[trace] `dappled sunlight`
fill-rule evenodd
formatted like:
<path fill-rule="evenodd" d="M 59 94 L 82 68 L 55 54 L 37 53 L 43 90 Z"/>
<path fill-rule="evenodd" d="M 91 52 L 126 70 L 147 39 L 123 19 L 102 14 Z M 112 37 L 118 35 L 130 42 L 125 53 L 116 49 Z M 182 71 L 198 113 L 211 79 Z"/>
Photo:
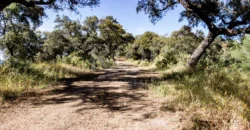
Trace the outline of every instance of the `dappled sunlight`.
<path fill-rule="evenodd" d="M 87 121 L 93 121 L 99 123 L 99 126 L 103 126 L 102 122 L 111 123 L 115 122 L 122 121 L 124 126 L 127 122 L 131 125 L 142 125 L 154 128 L 166 128 L 166 122 L 170 121 L 168 118 L 159 113 L 165 113 L 160 110 L 161 104 L 164 99 L 160 97 L 151 95 L 145 88 L 147 88 L 147 84 L 157 80 L 160 74 L 149 70 L 142 70 L 139 66 L 127 65 L 125 60 L 112 69 L 107 69 L 100 71 L 84 73 L 81 77 L 73 78 L 64 78 L 60 80 L 60 84 L 52 88 L 46 89 L 44 91 L 40 92 L 31 98 L 23 98 L 19 100 L 22 103 L 27 103 L 26 105 L 30 106 L 28 111 L 36 111 L 28 114 L 24 111 L 20 111 L 20 115 L 25 114 L 25 117 L 21 116 L 16 117 L 16 121 L 20 118 L 27 121 L 29 117 L 35 118 L 38 111 L 43 111 L 45 115 L 51 112 L 54 114 L 64 116 L 74 116 L 77 121 L 83 124 Z M 6 123 L 6 127 L 10 125 L 14 126 L 13 122 Z M 95 114 L 103 118 L 92 118 Z M 55 119 L 55 117 L 49 116 L 43 118 L 46 119 L 50 118 Z"/>
<path fill-rule="evenodd" d="M 147 96 L 143 89 L 146 87 L 146 84 L 151 82 L 159 76 L 159 74 L 152 72 L 152 74 L 146 70 L 141 70 L 132 65 L 126 65 L 120 63 L 116 63 L 120 65 L 112 69 L 105 69 L 104 71 L 88 73 L 81 78 L 71 79 L 65 79 L 61 80 L 62 86 L 48 93 L 51 95 L 61 95 L 58 97 L 53 96 L 44 100 L 38 101 L 35 105 L 49 104 L 66 103 L 74 101 L 83 101 L 79 104 L 85 105 L 86 104 L 93 103 L 99 106 L 95 107 L 106 107 L 111 110 L 121 110 L 127 108 L 127 106 L 132 104 L 137 103 L 143 100 L 142 98 Z M 62 100 L 61 97 L 65 97 Z"/>

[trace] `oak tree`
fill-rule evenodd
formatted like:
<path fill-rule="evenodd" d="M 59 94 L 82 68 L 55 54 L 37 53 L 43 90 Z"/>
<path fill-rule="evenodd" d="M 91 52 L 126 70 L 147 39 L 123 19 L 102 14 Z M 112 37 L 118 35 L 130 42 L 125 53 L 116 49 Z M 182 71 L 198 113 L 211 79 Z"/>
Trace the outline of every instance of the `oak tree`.
<path fill-rule="evenodd" d="M 186 18 L 190 27 L 201 25 L 199 24 L 204 25 L 209 31 L 207 36 L 195 50 L 193 53 L 189 62 L 189 67 L 195 67 L 199 60 L 206 50 L 214 40 L 216 37 L 221 36 L 225 38 L 236 36 L 242 37 L 245 33 L 250 33 L 250 0 L 226 0 L 228 1 L 220 0 L 139 0 L 137 8 L 137 12 L 143 11 L 148 14 L 150 19 L 154 23 L 161 19 L 167 12 L 174 9 L 180 5 L 184 7 L 184 10 L 180 14 L 180 21 Z"/>
<path fill-rule="evenodd" d="M 146 32 L 140 36 L 139 37 L 135 42 L 134 44 L 137 46 L 138 46 L 138 52 L 141 56 L 143 59 L 147 59 L 149 61 L 153 60 L 153 49 L 158 46 L 160 45 L 156 45 L 159 43 L 154 43 L 155 39 L 159 37 L 158 34 L 157 34 L 153 32 Z"/>
<path fill-rule="evenodd" d="M 100 19 L 99 29 L 100 31 L 100 37 L 103 39 L 104 43 L 107 47 L 107 51 L 110 52 L 106 55 L 110 58 L 114 59 L 115 55 L 118 50 L 119 47 L 124 46 L 128 43 L 134 40 L 132 34 L 128 33 L 124 30 L 122 25 L 120 24 L 119 23 L 115 18 L 111 16 L 108 16 L 103 19 Z"/>
<path fill-rule="evenodd" d="M 39 15 L 35 10 L 27 8 L 19 4 L 11 4 L 11 5 L 4 9 L 0 14 L 0 48 L 10 55 L 10 56 L 22 59 L 34 59 L 34 55 L 38 52 L 40 44 L 38 34 L 37 36 L 35 30 L 37 26 L 38 26 L 42 23 L 42 19 L 39 18 Z M 31 17 L 26 17 L 30 11 L 35 13 L 32 15 L 29 16 Z M 38 18 L 39 19 L 33 20 L 31 19 L 34 18 Z"/>

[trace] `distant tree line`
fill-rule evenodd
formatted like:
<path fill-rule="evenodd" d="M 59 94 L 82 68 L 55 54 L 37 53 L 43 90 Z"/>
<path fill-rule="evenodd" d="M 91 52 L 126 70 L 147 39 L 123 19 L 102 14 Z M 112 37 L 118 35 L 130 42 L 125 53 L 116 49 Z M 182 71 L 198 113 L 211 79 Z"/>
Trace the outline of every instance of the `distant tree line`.
<path fill-rule="evenodd" d="M 37 34 L 34 30 L 42 24 L 42 19 L 46 16 L 45 9 L 52 9 L 56 11 L 60 11 L 65 9 L 79 13 L 77 8 L 86 7 L 95 7 L 101 4 L 99 0 L 8 0 L 0 1 L 0 25 L 1 47 L 6 49 L 11 56 L 23 58 L 34 59 L 33 57 L 38 50 L 43 54 L 47 54 L 47 59 L 51 59 L 55 53 L 59 55 L 59 51 L 66 49 L 69 52 L 62 52 L 65 54 L 72 52 L 72 48 L 78 48 L 73 46 L 77 46 L 80 48 L 76 43 L 75 39 L 69 34 L 71 30 L 69 29 L 66 33 L 67 28 L 61 29 L 57 29 L 50 34 Z M 200 59 L 208 53 L 206 52 L 212 43 L 218 38 L 225 40 L 229 40 L 238 36 L 241 40 L 244 36 L 244 35 L 250 32 L 250 2 L 247 0 L 230 0 L 226 1 L 218 0 L 139 0 L 137 6 L 137 12 L 142 11 L 149 15 L 149 17 L 154 24 L 166 15 L 167 12 L 174 9 L 178 6 L 182 6 L 184 9 L 180 14 L 180 21 L 187 19 L 190 28 L 200 25 L 202 25 L 208 29 L 208 34 L 196 47 L 192 52 L 191 58 L 188 63 L 190 67 L 194 68 Z M 100 34 L 97 33 L 99 38 L 106 41 L 105 48 L 99 49 L 110 53 L 105 55 L 105 57 L 114 58 L 114 53 L 109 50 L 120 49 L 123 47 L 117 46 L 123 41 L 127 41 L 123 38 L 113 39 L 112 38 L 117 36 L 114 30 L 112 32 L 102 25 L 103 20 L 98 20 L 99 24 L 98 27 Z M 70 42 L 71 46 L 67 45 L 67 47 L 50 49 L 41 49 L 42 44 L 46 44 L 53 41 L 50 37 L 57 36 L 58 38 L 63 35 L 65 39 L 61 39 L 60 43 Z M 150 60 L 150 57 L 154 57 L 150 50 L 149 46 L 145 45 L 139 45 L 145 47 L 140 53 L 145 53 L 146 59 Z M 88 53 L 98 49 L 94 45 L 90 44 L 91 47 L 87 48 L 81 52 L 76 51 L 79 55 L 83 54 L 90 55 Z M 118 26 L 114 24 L 109 25 L 111 20 L 107 16 L 106 21 L 107 26 Z M 81 38 L 85 44 L 90 41 L 84 41 L 88 38 Z M 123 30 L 116 29 L 119 33 L 123 33 Z M 103 48 L 103 40 L 102 42 L 98 41 L 102 46 L 98 46 Z M 107 41 L 112 41 L 116 40 L 115 44 Z M 45 50 L 50 50 L 50 53 L 45 53 Z M 95 34 L 87 34 L 92 37 Z M 114 18 L 113 23 L 117 22 Z M 36 35 L 40 35 L 40 37 L 34 36 Z M 62 34 L 61 30 L 64 30 Z M 44 58 L 45 56 L 40 56 Z"/>
<path fill-rule="evenodd" d="M 19 13 L 23 8 L 17 4 L 13 4 L 4 9 L 2 14 L 5 19 L 5 25 L 3 34 L 0 38 L 0 47 L 10 56 L 18 59 L 25 60 L 32 60 L 47 61 L 56 60 L 57 57 L 67 56 L 73 54 L 82 58 L 86 60 L 94 59 L 94 57 L 101 57 L 105 59 L 114 59 L 116 53 L 123 49 L 128 43 L 133 42 L 134 38 L 130 33 L 126 32 L 116 19 L 110 16 L 100 19 L 99 20 L 96 16 L 88 17 L 82 22 L 77 20 L 72 20 L 66 16 L 60 17 L 59 15 L 55 20 L 56 25 L 53 31 L 47 32 L 36 31 L 37 27 L 42 21 L 33 21 L 23 16 Z"/>

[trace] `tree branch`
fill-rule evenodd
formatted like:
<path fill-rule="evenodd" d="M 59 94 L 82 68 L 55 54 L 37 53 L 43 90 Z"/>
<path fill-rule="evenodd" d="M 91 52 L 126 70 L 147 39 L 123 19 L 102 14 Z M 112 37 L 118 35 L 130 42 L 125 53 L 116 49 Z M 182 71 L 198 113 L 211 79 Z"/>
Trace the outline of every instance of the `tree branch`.
<path fill-rule="evenodd" d="M 159 9 L 156 11 L 160 12 L 168 9 L 178 3 L 179 2 L 171 2 L 167 4 L 166 7 L 162 8 L 163 9 Z"/>
<path fill-rule="evenodd" d="M 247 21 L 245 20 L 241 20 L 243 21 L 232 21 L 230 22 L 228 27 L 226 28 L 230 29 L 233 29 L 234 27 L 242 25 L 247 24 Z"/>
<path fill-rule="evenodd" d="M 205 23 L 208 27 L 210 31 L 214 32 L 217 28 L 215 24 L 213 23 L 212 19 L 210 19 L 206 13 L 203 13 L 203 10 L 196 6 L 192 4 L 189 0 L 184 0 L 186 1 L 182 0 L 178 0 L 178 2 L 182 4 L 184 8 L 188 11 L 195 12 L 193 13 L 197 14 L 200 19 L 205 22 Z"/>
<path fill-rule="evenodd" d="M 250 26 L 249 26 L 245 28 L 232 29 L 226 28 L 219 28 L 219 32 L 218 30 L 219 35 L 223 34 L 229 36 L 234 36 L 244 33 L 242 34 L 246 33 L 244 34 L 250 34 Z"/>
<path fill-rule="evenodd" d="M 1 11 L 6 7 L 10 5 L 12 3 L 18 3 L 23 5 L 27 7 L 34 7 L 36 5 L 49 5 L 55 2 L 57 0 L 48 0 L 46 1 L 42 0 L 36 1 L 38 0 L 33 0 L 29 1 L 25 0 L 2 0 L 4 1 L 0 1 L 0 11 Z"/>

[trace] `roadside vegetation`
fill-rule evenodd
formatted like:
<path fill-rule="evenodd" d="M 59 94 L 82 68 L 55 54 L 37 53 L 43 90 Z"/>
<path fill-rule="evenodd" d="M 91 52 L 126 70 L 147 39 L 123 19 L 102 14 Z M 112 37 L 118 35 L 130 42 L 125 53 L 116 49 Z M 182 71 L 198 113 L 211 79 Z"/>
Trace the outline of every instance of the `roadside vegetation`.
<path fill-rule="evenodd" d="M 54 30 L 50 32 L 45 32 L 37 31 L 36 28 L 41 24 L 41 19 L 31 20 L 33 18 L 21 16 L 23 15 L 18 12 L 27 11 L 25 6 L 19 4 L 12 4 L 5 8 L 1 14 L 5 19 L 5 32 L 0 38 L 1 43 L 0 46 L 5 53 L 6 60 L 0 65 L 0 94 L 1 100 L 14 99 L 20 96 L 24 96 L 31 91 L 35 91 L 38 89 L 46 87 L 56 83 L 60 78 L 68 78 L 79 77 L 87 71 L 107 68 L 115 64 L 114 59 L 117 52 L 122 52 L 122 48 L 128 43 L 134 40 L 132 34 L 126 32 L 116 19 L 110 16 L 100 19 L 95 16 L 88 17 L 82 22 L 76 20 L 72 20 L 66 16 L 58 16 L 55 20 L 56 25 Z"/>
<path fill-rule="evenodd" d="M 225 40 L 221 37 L 215 40 L 212 47 L 207 51 L 195 69 L 189 68 L 186 64 L 193 50 L 204 38 L 204 34 L 202 31 L 192 32 L 190 27 L 185 26 L 179 30 L 174 32 L 168 37 L 160 36 L 152 32 L 147 32 L 142 35 L 137 37 L 134 43 L 128 45 L 126 53 L 126 57 L 140 65 L 150 65 L 163 74 L 160 80 L 156 80 L 147 88 L 167 98 L 167 102 L 162 105 L 162 110 L 176 112 L 180 111 L 186 113 L 187 118 L 190 118 L 195 124 L 193 129 L 201 129 L 205 128 L 218 129 L 238 128 L 247 129 L 250 118 L 250 99 L 249 95 L 250 91 L 249 74 L 249 68 L 248 51 L 250 43 L 248 34 L 242 42 L 231 40 Z"/>
<path fill-rule="evenodd" d="M 138 12 L 143 11 L 148 14 L 153 23 L 159 21 L 168 11 L 173 9 L 180 5 L 184 7 L 180 20 L 187 19 L 189 26 L 184 26 L 180 29 L 174 32 L 169 36 L 162 36 L 154 32 L 148 31 L 141 35 L 135 36 L 127 32 L 119 22 L 112 16 L 107 16 L 103 18 L 99 18 L 95 16 L 87 17 L 84 21 L 72 20 L 67 16 L 58 16 L 55 20 L 56 25 L 53 31 L 49 32 L 42 32 L 37 30 L 42 23 L 42 19 L 46 16 L 44 9 L 51 8 L 57 11 L 64 8 L 77 12 L 76 6 L 83 7 L 89 6 L 92 7 L 99 5 L 99 0 L 86 1 L 82 0 L 76 2 L 60 0 L 56 0 L 52 2 L 37 1 L 31 4 L 30 1 L 21 0 L 16 4 L 14 0 L 7 2 L 0 2 L 0 48 L 5 54 L 6 60 L 0 65 L 0 100 L 2 101 L 15 99 L 19 97 L 26 96 L 41 89 L 58 83 L 59 79 L 66 78 L 82 77 L 87 72 L 110 67 L 115 65 L 115 57 L 124 57 L 144 66 L 153 66 L 155 70 L 163 73 L 161 78 L 148 85 L 148 89 L 154 91 L 158 94 L 168 99 L 162 106 L 162 111 L 179 112 L 186 113 L 185 118 L 190 118 L 194 124 L 191 129 L 249 129 L 250 115 L 250 56 L 250 36 L 246 34 L 250 32 L 249 24 L 250 20 L 250 5 L 249 1 L 230 1 L 226 2 L 218 1 L 196 1 L 172 0 L 168 1 L 160 0 L 139 0 L 137 8 Z M 191 27 L 197 26 L 201 24 L 206 26 L 208 30 L 207 37 L 201 30 L 193 31 Z M 58 3 L 63 2 L 64 7 Z"/>
<path fill-rule="evenodd" d="M 12 100 L 18 98 L 16 97 L 25 96 L 34 96 L 29 94 L 34 93 L 40 89 L 45 88 L 52 85 L 55 85 L 59 79 L 64 78 L 69 78 L 78 77 L 84 74 L 87 70 L 88 69 L 81 68 L 77 68 L 74 66 L 68 64 L 60 63 L 35 63 L 20 61 L 7 61 L 13 63 L 5 63 L 1 66 L 0 73 L 1 73 L 0 80 L 0 92 L 1 100 Z"/>

